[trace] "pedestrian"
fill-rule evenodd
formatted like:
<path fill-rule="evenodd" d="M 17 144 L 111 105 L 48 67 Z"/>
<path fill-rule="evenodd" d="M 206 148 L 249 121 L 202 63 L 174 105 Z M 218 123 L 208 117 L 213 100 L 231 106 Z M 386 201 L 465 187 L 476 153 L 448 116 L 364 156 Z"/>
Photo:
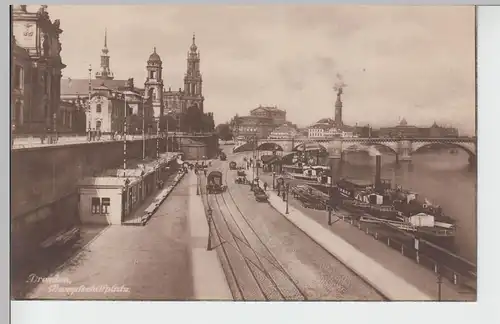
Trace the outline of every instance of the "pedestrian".
<path fill-rule="evenodd" d="M 268 184 L 266 183 L 268 182 L 264 182 L 263 187 L 264 187 L 264 191 L 267 191 Z"/>

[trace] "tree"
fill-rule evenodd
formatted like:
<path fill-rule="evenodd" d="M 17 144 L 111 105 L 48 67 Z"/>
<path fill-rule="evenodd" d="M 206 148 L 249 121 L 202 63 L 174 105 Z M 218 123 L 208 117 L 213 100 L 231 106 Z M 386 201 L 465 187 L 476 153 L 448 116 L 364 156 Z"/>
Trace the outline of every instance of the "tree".
<path fill-rule="evenodd" d="M 218 138 L 225 141 L 230 140 L 232 139 L 233 135 L 231 131 L 230 126 L 228 123 L 222 123 L 224 124 L 219 124 L 216 129 L 216 132 L 218 136 Z"/>
<path fill-rule="evenodd" d="M 229 122 L 231 132 L 236 136 L 238 135 L 238 130 L 240 123 L 240 118 L 238 114 L 237 114 L 231 119 L 230 124 Z"/>
<path fill-rule="evenodd" d="M 207 114 L 203 114 L 202 127 L 202 131 L 205 132 L 213 132 L 215 128 L 215 124 L 213 118 L 213 113 L 205 113 Z"/>
<path fill-rule="evenodd" d="M 194 106 L 189 107 L 186 114 L 186 122 L 188 127 L 188 132 L 199 132 L 202 130 L 203 116 L 203 115 L 200 110 L 196 105 L 192 105 Z"/>
<path fill-rule="evenodd" d="M 170 115 L 163 115 L 160 120 L 160 130 L 166 132 L 167 130 L 167 122 L 168 124 L 168 131 L 171 132 L 176 131 L 178 127 L 176 118 L 173 116 L 169 114 Z"/>

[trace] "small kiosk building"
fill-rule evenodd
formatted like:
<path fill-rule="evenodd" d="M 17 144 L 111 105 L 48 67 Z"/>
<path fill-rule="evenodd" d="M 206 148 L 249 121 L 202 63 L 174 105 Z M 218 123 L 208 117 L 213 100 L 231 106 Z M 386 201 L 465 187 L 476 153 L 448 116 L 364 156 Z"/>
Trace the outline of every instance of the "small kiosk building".
<path fill-rule="evenodd" d="M 130 162 L 131 168 L 106 170 L 101 175 L 94 177 L 89 177 L 82 179 L 79 183 L 79 214 L 82 223 L 120 225 L 128 215 L 134 212 L 139 205 L 148 197 L 155 192 L 161 182 L 165 180 L 169 170 L 169 165 L 176 157 L 167 158 L 165 153 L 159 160 L 149 161 Z"/>

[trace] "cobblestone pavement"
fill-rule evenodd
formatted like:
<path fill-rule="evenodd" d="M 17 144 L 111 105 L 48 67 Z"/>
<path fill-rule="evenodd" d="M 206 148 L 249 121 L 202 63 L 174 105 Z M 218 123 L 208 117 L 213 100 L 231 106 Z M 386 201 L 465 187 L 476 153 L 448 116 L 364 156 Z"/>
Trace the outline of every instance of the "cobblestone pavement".
<path fill-rule="evenodd" d="M 286 219 L 268 204 L 256 202 L 248 185 L 239 185 L 234 183 L 235 171 L 227 172 L 228 162 L 213 162 L 212 168 L 221 170 L 227 179 L 228 192 L 216 197 L 209 197 L 214 213 L 214 219 L 219 229 L 227 228 L 222 232 L 227 252 L 232 251 L 228 256 L 229 262 L 221 256 L 221 261 L 225 269 L 229 284 L 236 299 L 255 300 L 305 300 L 383 300 L 382 296 Z M 228 245 L 235 245 L 239 242 L 240 252 Z M 231 264 L 235 275 L 231 279 L 229 265 Z M 239 238 L 234 239 L 230 236 L 228 228 Z M 239 288 L 244 292 L 239 291 L 236 282 L 240 283 Z M 240 256 L 245 255 L 247 261 Z"/>
<path fill-rule="evenodd" d="M 48 278 L 45 282 L 40 284 L 27 297 L 31 299 L 117 299 L 140 300 L 183 300 L 192 299 L 193 293 L 188 230 L 187 226 L 188 202 L 188 182 L 183 179 L 160 207 L 150 221 L 145 227 L 121 226 L 111 226 Z"/>
<path fill-rule="evenodd" d="M 438 297 L 438 287 L 436 275 L 430 270 L 417 264 L 412 260 L 400 254 L 400 252 L 388 247 L 384 244 L 376 241 L 371 237 L 350 224 L 341 220 L 337 217 L 333 216 L 333 224 L 328 227 L 327 220 L 327 212 L 310 209 L 303 207 L 300 202 L 294 199 L 290 196 L 289 204 L 316 221 L 324 227 L 329 229 L 359 250 L 391 271 L 430 296 Z M 476 300 L 476 294 L 468 290 L 463 289 L 444 279 L 441 288 L 441 296 L 442 300 L 464 301 L 472 301 Z M 272 174 L 260 172 L 259 177 L 268 183 L 272 189 Z M 240 154 L 237 159 L 242 159 L 244 155 Z"/>

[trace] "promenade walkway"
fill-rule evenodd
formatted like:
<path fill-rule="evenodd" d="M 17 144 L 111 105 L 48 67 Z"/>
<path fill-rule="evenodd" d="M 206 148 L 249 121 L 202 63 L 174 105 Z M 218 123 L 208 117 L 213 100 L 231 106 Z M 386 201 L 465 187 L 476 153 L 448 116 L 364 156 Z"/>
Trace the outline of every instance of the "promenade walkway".
<path fill-rule="evenodd" d="M 38 147 L 69 145 L 100 142 L 123 141 L 123 136 L 121 135 L 114 136 L 107 134 L 102 136 L 98 139 L 94 139 L 93 141 L 89 141 L 87 135 L 63 135 L 58 136 L 56 143 L 53 143 L 46 137 L 43 143 L 39 135 L 13 135 L 12 149 L 16 149 Z M 163 132 L 160 136 L 161 138 L 177 136 L 202 137 L 212 134 L 210 133 L 197 133 L 175 132 L 169 132 L 168 133 Z M 156 139 L 157 135 L 147 135 L 136 134 L 132 135 L 127 135 L 127 140 L 132 141 L 146 139 Z"/>
<path fill-rule="evenodd" d="M 21 136 L 23 137 L 14 136 L 13 144 L 11 149 L 16 149 L 37 147 L 41 147 L 58 146 L 79 144 L 100 142 L 104 142 L 123 141 L 123 137 L 119 135 L 114 137 L 114 138 L 110 135 L 104 135 L 98 140 L 89 141 L 87 136 L 67 136 L 63 135 L 59 136 L 56 143 L 52 143 L 46 138 L 42 144 L 40 136 Z M 127 140 L 131 141 L 134 140 L 139 140 L 143 139 L 142 135 L 127 135 Z M 155 139 L 156 136 L 145 135 L 145 139 Z"/>
<path fill-rule="evenodd" d="M 27 299 L 103 299 L 148 300 L 188 300 L 194 298 L 188 216 L 190 208 L 189 183 L 183 179 L 159 208 L 145 227 L 127 226 L 109 226 L 72 258 L 52 273 L 47 281 L 39 284 L 27 295 Z M 81 232 L 86 233 L 84 227 Z"/>

